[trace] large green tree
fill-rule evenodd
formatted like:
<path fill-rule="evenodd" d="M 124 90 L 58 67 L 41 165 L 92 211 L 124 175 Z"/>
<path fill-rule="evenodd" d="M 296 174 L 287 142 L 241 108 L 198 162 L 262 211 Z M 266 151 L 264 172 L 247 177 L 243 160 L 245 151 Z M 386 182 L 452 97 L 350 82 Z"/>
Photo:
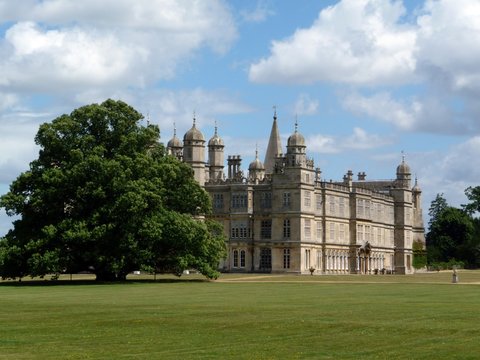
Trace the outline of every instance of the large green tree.
<path fill-rule="evenodd" d="M 441 210 L 431 222 L 429 231 L 426 236 L 427 254 L 429 263 L 440 262 L 447 262 L 453 259 L 463 261 L 469 266 L 475 266 L 476 260 L 476 255 L 471 250 L 475 248 L 474 229 L 474 223 L 471 217 L 464 211 L 455 207 L 447 206 Z"/>
<path fill-rule="evenodd" d="M 475 186 L 477 187 L 469 187 L 465 190 L 465 194 L 470 202 L 467 204 L 462 206 L 464 207 L 464 208 L 469 214 L 480 213 L 480 186 Z"/>
<path fill-rule="evenodd" d="M 107 100 L 103 104 L 84 106 L 41 126 L 34 140 L 40 147 L 38 159 L 31 162 L 29 170 L 23 173 L 11 184 L 9 192 L 0 198 L 0 206 L 5 208 L 9 215 L 20 215 L 0 244 L 0 277 L 11 278 L 83 271 L 87 270 L 95 273 L 98 280 L 122 280 L 131 271 L 142 268 L 177 273 L 189 268 L 196 268 L 209 278 L 218 277 L 217 266 L 224 254 L 225 248 L 222 232 L 214 222 L 196 220 L 197 214 L 207 214 L 212 210 L 208 195 L 195 181 L 190 167 L 167 155 L 159 141 L 159 128 L 153 125 L 141 126 L 142 115 L 131 107 L 120 101 Z"/>

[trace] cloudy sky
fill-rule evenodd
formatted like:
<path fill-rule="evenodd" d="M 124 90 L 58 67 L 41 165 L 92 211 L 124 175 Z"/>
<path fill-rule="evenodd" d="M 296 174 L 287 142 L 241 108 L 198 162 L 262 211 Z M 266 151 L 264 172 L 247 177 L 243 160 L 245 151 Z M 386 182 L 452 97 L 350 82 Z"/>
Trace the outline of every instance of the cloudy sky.
<path fill-rule="evenodd" d="M 403 151 L 424 192 L 423 205 L 426 209 L 437 193 L 443 193 L 452 205 L 465 203 L 464 188 L 480 183 L 480 0 L 440 0 L 436 1 L 394 0 L 291 1 L 275 0 L 81 0 L 0 0 L 0 193 L 6 193 L 10 184 L 38 154 L 33 138 L 40 124 L 83 105 L 114 98 L 127 101 L 160 127 L 164 143 L 172 136 L 174 121 L 180 136 L 191 127 L 194 110 L 199 126 L 207 139 L 212 136 L 215 120 L 226 143 L 226 155 L 242 154 L 244 171 L 254 156 L 256 143 L 263 159 L 272 122 L 273 106 L 277 109 L 283 143 L 294 130 L 295 116 L 307 141 L 307 151 L 321 169 L 325 180 L 340 180 L 348 170 L 365 171 L 368 179 L 393 179 Z M 0 236 L 9 229 L 11 221 L 2 210 L 0 217 Z"/>

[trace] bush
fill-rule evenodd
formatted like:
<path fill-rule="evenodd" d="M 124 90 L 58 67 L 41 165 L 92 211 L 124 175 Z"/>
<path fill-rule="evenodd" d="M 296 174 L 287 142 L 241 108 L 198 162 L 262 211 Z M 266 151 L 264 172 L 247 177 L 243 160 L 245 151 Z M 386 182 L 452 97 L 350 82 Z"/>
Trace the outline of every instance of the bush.
<path fill-rule="evenodd" d="M 430 264 L 429 269 L 431 271 L 449 270 L 453 270 L 454 268 L 459 269 L 459 268 L 463 269 L 465 267 L 465 263 L 463 261 L 459 261 L 454 259 L 451 259 L 447 262 L 434 262 Z"/>

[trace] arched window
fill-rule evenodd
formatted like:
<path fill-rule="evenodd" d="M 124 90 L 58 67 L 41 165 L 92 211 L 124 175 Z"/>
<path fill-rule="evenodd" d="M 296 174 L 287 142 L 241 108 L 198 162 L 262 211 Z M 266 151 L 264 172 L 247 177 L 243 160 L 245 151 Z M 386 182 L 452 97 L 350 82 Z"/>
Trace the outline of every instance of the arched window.
<path fill-rule="evenodd" d="M 236 268 L 238 267 L 238 250 L 234 249 L 236 250 L 233 250 L 233 267 Z"/>
<path fill-rule="evenodd" d="M 240 253 L 240 267 L 243 268 L 245 267 L 245 262 L 246 254 L 245 250 L 241 250 Z"/>

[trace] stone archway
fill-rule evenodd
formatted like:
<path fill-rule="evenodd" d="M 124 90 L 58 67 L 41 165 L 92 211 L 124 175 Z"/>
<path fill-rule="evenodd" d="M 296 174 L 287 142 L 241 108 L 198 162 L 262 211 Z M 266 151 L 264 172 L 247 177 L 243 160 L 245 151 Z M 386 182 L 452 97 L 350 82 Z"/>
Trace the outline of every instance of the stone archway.
<path fill-rule="evenodd" d="M 370 268 L 371 244 L 367 241 L 358 249 L 359 267 L 359 272 L 362 274 L 368 274 L 371 269 Z"/>

